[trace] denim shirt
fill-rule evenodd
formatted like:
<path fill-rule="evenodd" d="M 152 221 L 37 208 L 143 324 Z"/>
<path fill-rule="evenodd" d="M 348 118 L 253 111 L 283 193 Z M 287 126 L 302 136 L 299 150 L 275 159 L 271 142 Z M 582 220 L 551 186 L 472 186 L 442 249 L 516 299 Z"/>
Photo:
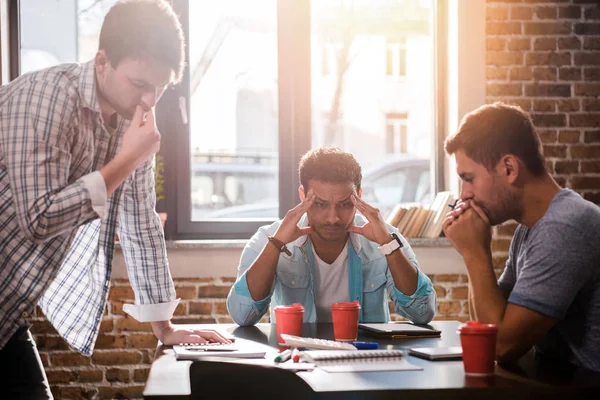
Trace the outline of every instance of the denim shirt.
<path fill-rule="evenodd" d="M 315 299 L 316 288 L 315 269 L 311 242 L 306 235 L 287 245 L 292 256 L 281 253 L 273 283 L 269 295 L 263 299 L 256 301 L 252 299 L 246 280 L 246 273 L 268 242 L 268 237 L 274 234 L 282 222 L 278 221 L 271 225 L 261 227 L 249 241 L 242 252 L 236 281 L 229 293 L 227 300 L 227 306 L 232 319 L 241 326 L 255 325 L 263 316 L 271 305 L 271 321 L 275 322 L 274 307 L 280 305 L 289 305 L 300 302 L 305 308 L 304 317 L 305 324 L 317 322 Z M 348 246 L 348 280 L 350 301 L 357 300 L 361 303 L 359 322 L 386 322 L 390 320 L 386 291 L 393 303 L 397 313 L 418 324 L 426 324 L 432 320 L 436 309 L 436 295 L 429 278 L 419 269 L 414 253 L 405 238 L 401 236 L 395 228 L 386 224 L 388 231 L 397 233 L 404 245 L 401 250 L 417 269 L 418 273 L 417 290 L 411 295 L 405 295 L 396 288 L 385 257 L 378 249 L 378 244 L 368 240 L 362 235 L 350 233 L 350 246 Z M 361 226 L 367 222 L 363 216 L 356 214 L 354 221 L 354 225 Z M 299 227 L 308 226 L 306 213 L 298 223 Z"/>

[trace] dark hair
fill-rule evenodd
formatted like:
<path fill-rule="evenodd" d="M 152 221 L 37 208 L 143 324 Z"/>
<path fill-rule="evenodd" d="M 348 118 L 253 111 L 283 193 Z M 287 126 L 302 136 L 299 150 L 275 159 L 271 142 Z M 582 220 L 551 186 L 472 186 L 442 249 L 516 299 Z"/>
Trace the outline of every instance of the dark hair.
<path fill-rule="evenodd" d="M 535 176 L 539 176 L 545 172 L 546 168 L 542 152 L 540 139 L 536 133 L 530 116 L 519 107 L 496 102 L 492 104 L 482 106 L 467 114 L 462 120 L 456 133 L 445 140 L 445 149 L 449 156 L 462 149 L 469 158 L 482 165 L 489 171 L 493 170 L 497 164 L 504 155 L 511 154 L 519 158 Z"/>
<path fill-rule="evenodd" d="M 114 5 L 106 15 L 101 29 L 99 41 L 99 49 L 104 50 L 113 67 L 116 67 L 124 58 L 152 58 L 162 62 L 171 68 L 174 73 L 175 82 L 179 82 L 183 73 L 185 53 L 184 48 L 185 44 L 182 28 L 177 16 L 168 2 L 164 0 L 121 0 Z"/>
<path fill-rule="evenodd" d="M 311 151 L 303 155 L 299 163 L 299 176 L 300 182 L 306 191 L 308 191 L 308 182 L 311 180 L 318 180 L 331 183 L 343 183 L 350 182 L 354 183 L 356 190 L 360 190 L 362 180 L 361 167 L 353 156 L 349 153 L 345 152 L 338 148 L 328 147 L 322 147 Z"/>

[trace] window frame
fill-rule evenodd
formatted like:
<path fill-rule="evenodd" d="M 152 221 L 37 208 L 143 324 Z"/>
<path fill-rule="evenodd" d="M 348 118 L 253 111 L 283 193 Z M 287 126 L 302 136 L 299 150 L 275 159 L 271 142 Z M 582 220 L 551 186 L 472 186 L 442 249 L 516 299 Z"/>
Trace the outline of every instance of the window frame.
<path fill-rule="evenodd" d="M 311 148 L 311 124 L 311 29 L 310 0 L 299 0 L 293 1 L 277 0 L 278 68 L 278 105 L 279 141 L 278 150 L 279 218 L 283 218 L 287 211 L 299 204 L 297 166 L 302 155 Z M 186 68 L 181 84 L 163 96 L 157 110 L 157 118 L 163 137 L 171 137 L 175 140 L 163 141 L 161 152 L 165 160 L 166 209 L 169 215 L 166 228 L 166 237 L 171 240 L 190 240 L 249 239 L 261 226 L 273 223 L 276 219 L 253 218 L 199 221 L 191 221 L 191 196 L 189 126 L 183 123 L 182 118 L 172 118 L 182 114 L 178 107 L 181 96 L 185 99 L 185 113 L 190 116 L 189 101 L 190 70 Z M 432 151 L 431 186 L 434 193 L 445 190 L 445 158 L 443 143 L 446 136 L 446 101 L 447 45 L 446 41 L 447 23 L 447 0 L 433 0 L 431 32 L 434 38 L 434 111 L 435 119 Z M 187 0 L 172 0 L 173 5 L 181 20 L 185 36 L 189 33 L 189 9 Z M 186 46 L 186 60 L 190 58 Z"/>

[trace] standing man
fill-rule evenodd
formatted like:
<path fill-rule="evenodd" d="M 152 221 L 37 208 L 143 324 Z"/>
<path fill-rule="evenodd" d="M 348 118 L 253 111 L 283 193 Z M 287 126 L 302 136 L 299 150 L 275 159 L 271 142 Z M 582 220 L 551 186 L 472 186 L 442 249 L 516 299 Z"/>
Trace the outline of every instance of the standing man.
<path fill-rule="evenodd" d="M 471 316 L 479 321 L 498 325 L 497 356 L 500 360 L 516 360 L 532 348 L 545 357 L 600 372 L 600 251 L 600 208 L 569 189 L 561 189 L 546 169 L 539 139 L 528 114 L 517 107 L 496 103 L 483 106 L 465 116 L 454 136 L 447 138 L 445 146 L 447 153 L 456 157 L 457 171 L 462 181 L 461 200 L 444 221 L 443 231 L 464 258 L 469 277 Z M 505 269 L 498 282 L 493 269 L 491 250 L 491 227 L 512 219 L 519 223 L 512 241 Z"/>
<path fill-rule="evenodd" d="M 123 306 L 126 312 L 141 322 L 150 322 L 157 338 L 167 344 L 211 340 L 228 341 L 214 331 L 175 330 L 169 321 L 178 302 L 167 262 L 163 232 L 156 212 L 152 160 L 160 145 L 160 136 L 154 121 L 154 107 L 165 89 L 180 80 L 184 62 L 184 39 L 179 21 L 169 4 L 162 0 L 132 0 L 117 3 L 106 16 L 100 34 L 99 49 L 94 59 L 85 64 L 64 64 L 24 75 L 0 89 L 0 347 L 0 375 L 4 381 L 1 392 L 11 398 L 52 398 L 42 365 L 26 320 L 38 303 L 59 334 L 74 348 L 87 355 L 92 353 L 108 293 L 115 234 L 118 230 L 135 296 L 135 305 Z"/>
<path fill-rule="evenodd" d="M 436 309 L 436 298 L 430 279 L 419 270 L 414 253 L 407 242 L 394 227 L 384 222 L 380 212 L 361 199 L 361 168 L 352 155 L 335 148 L 319 148 L 304 155 L 300 161 L 299 174 L 301 185 L 298 189 L 301 203 L 287 212 L 284 219 L 260 228 L 250 240 L 243 251 L 238 269 L 237 279 L 228 296 L 227 302 L 229 313 L 235 322 L 243 326 L 256 324 L 271 306 L 302 303 L 305 309 L 304 322 L 332 322 L 330 307 L 332 303 L 358 300 L 361 304 L 359 322 L 387 322 L 390 318 L 386 291 L 393 303 L 397 313 L 418 324 L 426 324 L 432 320 Z M 272 310 L 271 321 L 276 321 Z"/>

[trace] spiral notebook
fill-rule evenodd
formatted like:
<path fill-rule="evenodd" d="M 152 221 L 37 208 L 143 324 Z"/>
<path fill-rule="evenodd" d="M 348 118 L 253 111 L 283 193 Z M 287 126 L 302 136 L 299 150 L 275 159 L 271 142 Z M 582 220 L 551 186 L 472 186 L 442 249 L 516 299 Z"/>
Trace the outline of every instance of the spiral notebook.
<path fill-rule="evenodd" d="M 422 368 L 409 363 L 405 358 L 401 350 L 343 350 L 339 351 L 323 350 L 315 350 L 313 351 L 306 351 L 302 353 L 303 360 L 313 363 L 319 368 L 328 372 L 370 372 L 381 371 L 422 370 Z"/>

